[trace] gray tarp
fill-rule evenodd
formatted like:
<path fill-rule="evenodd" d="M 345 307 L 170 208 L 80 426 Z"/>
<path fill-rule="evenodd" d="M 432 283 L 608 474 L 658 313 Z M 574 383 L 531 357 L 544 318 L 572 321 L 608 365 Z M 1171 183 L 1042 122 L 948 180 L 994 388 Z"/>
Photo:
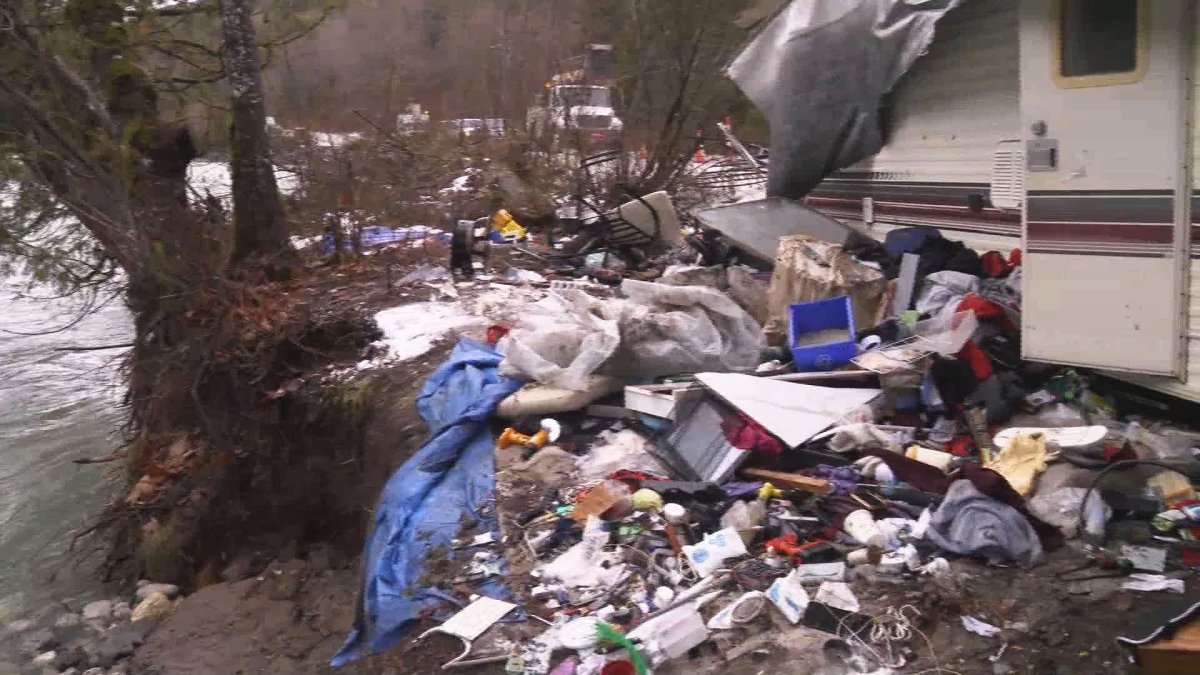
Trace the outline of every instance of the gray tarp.
<path fill-rule="evenodd" d="M 793 0 L 755 37 L 730 66 L 729 75 L 767 117 L 772 133 L 768 195 L 801 199 L 827 175 L 878 152 L 883 145 L 879 115 L 880 100 L 927 48 L 933 39 L 935 23 L 962 0 Z"/>

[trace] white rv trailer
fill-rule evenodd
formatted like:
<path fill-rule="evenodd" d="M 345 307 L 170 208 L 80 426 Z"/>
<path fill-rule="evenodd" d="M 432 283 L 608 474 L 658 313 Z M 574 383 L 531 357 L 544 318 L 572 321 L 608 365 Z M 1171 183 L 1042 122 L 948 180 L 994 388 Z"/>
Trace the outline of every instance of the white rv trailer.
<path fill-rule="evenodd" d="M 865 223 L 877 236 L 895 228 L 929 224 L 979 250 L 1022 248 L 1024 263 L 1023 351 L 1030 360 L 1091 367 L 1169 394 L 1200 402 L 1200 214 L 1196 93 L 1200 75 L 1200 10 L 1194 0 L 967 0 L 938 23 L 934 41 L 885 101 L 888 143 L 877 155 L 828 177 L 805 201 L 842 219 Z"/>

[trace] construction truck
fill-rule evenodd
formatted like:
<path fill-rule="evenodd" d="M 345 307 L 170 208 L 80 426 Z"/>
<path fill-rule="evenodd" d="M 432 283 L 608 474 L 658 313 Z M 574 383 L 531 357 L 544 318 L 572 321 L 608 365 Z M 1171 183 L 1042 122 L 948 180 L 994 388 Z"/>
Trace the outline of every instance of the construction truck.
<path fill-rule="evenodd" d="M 612 44 L 591 44 L 584 55 L 569 60 L 567 65 L 576 66 L 553 76 L 545 85 L 545 90 L 538 94 L 534 104 L 527 112 L 527 126 L 535 136 L 547 136 L 556 141 L 578 141 L 588 145 L 610 145 L 618 141 L 624 122 L 617 116 L 614 104 L 614 64 Z"/>

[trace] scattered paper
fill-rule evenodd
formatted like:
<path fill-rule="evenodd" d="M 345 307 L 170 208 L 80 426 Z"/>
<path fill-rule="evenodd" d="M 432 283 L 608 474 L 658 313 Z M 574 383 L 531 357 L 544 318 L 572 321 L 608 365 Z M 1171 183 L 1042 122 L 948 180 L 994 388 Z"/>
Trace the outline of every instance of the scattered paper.
<path fill-rule="evenodd" d="M 820 586 L 813 600 L 817 602 L 850 612 L 859 612 L 860 604 L 856 596 L 847 584 L 843 582 L 824 582 Z"/>
<path fill-rule="evenodd" d="M 534 271 L 515 268 L 510 268 L 504 275 L 505 280 L 514 283 L 542 283 L 546 282 L 546 278 L 542 275 Z"/>
<path fill-rule="evenodd" d="M 480 597 L 441 625 L 436 630 L 456 636 L 468 641 L 472 641 L 518 606 L 511 603 L 487 597 Z"/>
<path fill-rule="evenodd" d="M 971 616 L 962 616 L 961 621 L 964 629 L 975 634 L 987 637 L 992 637 L 1001 632 L 1001 628 Z"/>
<path fill-rule="evenodd" d="M 1135 569 L 1147 572 L 1160 573 L 1165 570 L 1167 552 L 1165 548 L 1161 548 L 1149 546 L 1142 546 L 1127 544 L 1123 544 L 1120 549 L 1120 557 L 1130 560 Z"/>
<path fill-rule="evenodd" d="M 828 563 L 808 563 L 797 566 L 793 573 L 799 581 L 806 583 L 813 583 L 829 581 L 843 581 L 845 578 L 846 566 L 845 562 L 840 561 Z"/>
<path fill-rule="evenodd" d="M 1181 579 L 1174 579 L 1158 574 L 1134 573 L 1129 576 L 1128 580 L 1121 587 L 1126 590 L 1150 592 L 1163 590 L 1176 593 L 1185 593 L 1185 582 Z"/>

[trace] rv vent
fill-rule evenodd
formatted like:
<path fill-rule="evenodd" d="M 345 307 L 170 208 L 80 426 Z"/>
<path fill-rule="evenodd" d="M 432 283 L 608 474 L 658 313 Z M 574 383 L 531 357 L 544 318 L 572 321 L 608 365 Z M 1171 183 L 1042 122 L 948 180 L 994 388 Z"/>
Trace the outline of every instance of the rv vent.
<path fill-rule="evenodd" d="M 1021 140 L 1006 140 L 998 143 L 994 151 L 990 189 L 990 201 L 995 208 L 1006 210 L 1018 210 L 1022 209 L 1024 188 L 1023 182 L 1024 168 L 1024 155 Z"/>

